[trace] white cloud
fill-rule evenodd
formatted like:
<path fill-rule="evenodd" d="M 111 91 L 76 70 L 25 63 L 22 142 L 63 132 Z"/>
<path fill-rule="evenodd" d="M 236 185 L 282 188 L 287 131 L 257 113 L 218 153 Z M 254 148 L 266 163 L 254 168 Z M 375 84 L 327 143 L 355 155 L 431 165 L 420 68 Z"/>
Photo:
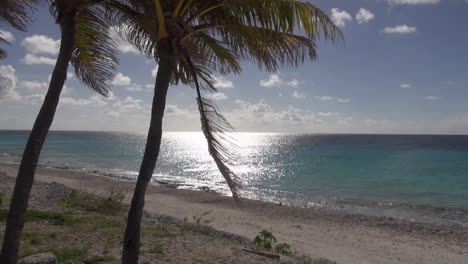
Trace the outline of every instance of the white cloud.
<path fill-rule="evenodd" d="M 118 73 L 114 78 L 112 82 L 113 85 L 120 86 L 130 86 L 132 84 L 131 79 L 131 78 L 127 76 L 122 74 L 123 73 Z"/>
<path fill-rule="evenodd" d="M 360 24 L 367 23 L 375 18 L 375 15 L 370 11 L 364 8 L 360 8 L 357 14 L 356 15 L 356 19 L 359 25 Z"/>
<path fill-rule="evenodd" d="M 337 98 L 337 102 L 342 103 L 347 103 L 351 102 L 351 99 L 347 98 Z"/>
<path fill-rule="evenodd" d="M 319 116 L 328 117 L 335 117 L 340 115 L 340 113 L 334 112 L 319 112 L 318 114 Z"/>
<path fill-rule="evenodd" d="M 412 27 L 405 24 L 404 25 L 400 25 L 393 27 L 387 27 L 383 29 L 383 32 L 386 34 L 409 34 L 416 33 L 417 29 L 416 27 Z"/>
<path fill-rule="evenodd" d="M 302 100 L 306 98 L 307 97 L 303 94 L 296 91 L 294 91 L 292 95 L 293 98 Z"/>
<path fill-rule="evenodd" d="M 343 10 L 344 11 L 340 11 L 340 9 L 336 8 L 334 8 L 330 11 L 332 12 L 331 16 L 331 20 L 339 27 L 345 27 L 347 22 L 351 22 L 353 19 L 351 15 L 347 12 Z"/>
<path fill-rule="evenodd" d="M 211 99 L 216 101 L 220 101 L 228 99 L 228 95 L 227 97 L 224 93 L 218 93 L 220 92 L 216 93 L 215 93 L 207 95 L 207 97 Z"/>
<path fill-rule="evenodd" d="M 440 97 L 436 96 L 425 96 L 424 99 L 428 101 L 435 101 L 440 100 Z"/>
<path fill-rule="evenodd" d="M 167 106 L 166 104 L 165 113 L 167 115 L 176 116 L 181 119 L 184 120 L 191 120 L 197 122 L 199 119 L 198 112 L 196 112 L 181 108 L 180 107 L 176 105 L 168 104 Z M 200 123 L 197 123 L 197 124 L 198 125 Z"/>
<path fill-rule="evenodd" d="M 56 61 L 56 59 L 51 58 L 42 56 L 38 56 L 31 54 L 26 54 L 22 61 L 26 64 L 29 65 L 38 65 L 42 64 L 49 65 L 55 65 Z"/>
<path fill-rule="evenodd" d="M 14 91 L 16 87 L 17 80 L 16 76 L 16 72 L 15 68 L 10 65 L 5 66 L 1 65 L 3 66 L 0 66 L 0 100 L 4 99 L 7 97 L 11 96 Z"/>
<path fill-rule="evenodd" d="M 19 84 L 19 86 L 34 92 L 43 92 L 47 91 L 49 85 L 45 82 L 33 81 L 21 81 Z"/>
<path fill-rule="evenodd" d="M 276 74 L 271 74 L 268 79 L 265 79 L 260 81 L 260 85 L 264 87 L 279 87 L 283 82 L 281 78 Z"/>
<path fill-rule="evenodd" d="M 15 38 L 11 32 L 0 29 L 0 37 L 2 38 L 10 43 L 14 42 L 15 40 Z"/>
<path fill-rule="evenodd" d="M 59 53 L 60 45 L 60 40 L 55 40 L 47 36 L 43 35 L 32 35 L 34 36 L 27 37 L 21 42 L 21 46 L 25 48 L 28 53 L 37 54 L 41 54 L 56 55 Z"/>
<path fill-rule="evenodd" d="M 327 96 L 316 96 L 315 98 L 321 101 L 330 101 L 334 99 L 333 97 Z"/>
<path fill-rule="evenodd" d="M 157 74 L 158 70 L 158 65 L 156 65 L 152 71 L 151 73 L 153 78 L 155 78 Z"/>
<path fill-rule="evenodd" d="M 320 112 L 316 113 L 290 106 L 284 109 L 275 109 L 262 98 L 259 102 L 255 103 L 248 102 L 241 100 L 236 100 L 238 108 L 226 114 L 227 119 L 231 121 L 235 127 L 241 126 L 242 130 L 251 131 L 259 131 L 266 132 L 270 131 L 283 132 L 325 131 L 333 127 L 341 127 L 349 125 L 351 118 L 335 112 Z"/>
<path fill-rule="evenodd" d="M 121 38 L 118 33 L 115 27 L 112 27 L 110 31 L 110 36 L 114 41 L 118 50 L 123 53 L 136 54 L 140 54 L 140 51 L 127 41 Z"/>
<path fill-rule="evenodd" d="M 143 89 L 142 85 L 134 83 L 132 81 L 130 77 L 125 75 L 121 73 L 118 73 L 114 78 L 112 82 L 112 83 L 114 86 L 118 86 L 125 87 L 124 89 L 127 91 L 132 92 L 136 92 L 143 91 Z M 147 88 L 151 88 L 153 86 L 145 85 L 150 87 Z"/>
<path fill-rule="evenodd" d="M 437 4 L 441 1 L 439 0 L 387 0 L 388 3 L 392 5 L 424 5 L 433 4 Z M 467 1 L 468 3 L 468 0 L 466 0 Z"/>
<path fill-rule="evenodd" d="M 227 80 L 222 76 L 215 76 L 214 78 L 215 80 L 214 87 L 220 89 L 229 89 L 234 87 L 234 83 L 231 81 Z"/>
<path fill-rule="evenodd" d="M 296 88 L 302 83 L 296 79 L 294 79 L 290 81 L 286 84 L 291 87 Z"/>
<path fill-rule="evenodd" d="M 125 90 L 132 92 L 134 92 L 143 91 L 143 87 L 142 89 L 141 85 L 135 84 L 131 84 L 131 85 L 126 87 Z"/>
<path fill-rule="evenodd" d="M 412 88 L 412 85 L 407 83 L 402 83 L 401 85 L 400 83 L 400 88 L 404 89 L 408 89 Z"/>
<path fill-rule="evenodd" d="M 62 105 L 66 105 L 81 106 L 88 105 L 92 104 L 92 100 L 88 99 L 79 98 L 77 99 L 69 97 L 68 97 L 60 99 L 60 104 Z"/>

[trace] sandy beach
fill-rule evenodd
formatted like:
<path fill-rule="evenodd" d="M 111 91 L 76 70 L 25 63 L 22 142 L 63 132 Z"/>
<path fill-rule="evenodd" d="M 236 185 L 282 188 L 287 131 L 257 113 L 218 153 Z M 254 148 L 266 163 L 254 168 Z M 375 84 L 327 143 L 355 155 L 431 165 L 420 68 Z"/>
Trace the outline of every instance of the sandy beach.
<path fill-rule="evenodd" d="M 465 264 L 468 258 L 468 227 L 461 225 L 440 225 L 412 222 L 385 217 L 359 215 L 324 209 L 314 209 L 296 208 L 243 199 L 239 207 L 235 206 L 230 198 L 206 192 L 175 189 L 156 184 L 148 188 L 145 208 L 148 214 L 170 216 L 179 219 L 190 218 L 206 213 L 205 218 L 210 220 L 208 225 L 216 229 L 251 239 L 260 231 L 264 229 L 270 230 L 279 240 L 289 243 L 296 252 L 316 257 L 326 258 L 341 263 L 355 264 L 374 263 L 440 263 Z M 72 188 L 84 190 L 95 193 L 103 193 L 113 189 L 123 190 L 127 193 L 125 203 L 129 202 L 134 183 L 117 179 L 68 170 L 39 167 L 36 176 L 36 181 L 50 183 L 56 182 Z M 10 177 L 16 176 L 17 164 L 0 164 L 0 172 L 4 172 Z"/>

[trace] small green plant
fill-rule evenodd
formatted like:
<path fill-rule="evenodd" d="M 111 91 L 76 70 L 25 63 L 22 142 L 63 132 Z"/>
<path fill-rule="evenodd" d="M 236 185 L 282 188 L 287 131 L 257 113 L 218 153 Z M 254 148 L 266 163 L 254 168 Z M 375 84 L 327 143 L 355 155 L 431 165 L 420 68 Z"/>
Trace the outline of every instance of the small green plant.
<path fill-rule="evenodd" d="M 291 249 L 289 244 L 285 243 L 279 243 L 281 244 L 277 244 L 275 248 L 275 251 L 279 253 L 280 254 L 286 255 L 290 255 L 291 253 Z"/>
<path fill-rule="evenodd" d="M 272 248 L 272 244 L 277 242 L 277 241 L 273 234 L 270 232 L 266 230 L 263 230 L 256 236 L 253 242 L 254 242 L 255 246 L 256 246 L 261 249 L 267 250 L 271 250 Z"/>

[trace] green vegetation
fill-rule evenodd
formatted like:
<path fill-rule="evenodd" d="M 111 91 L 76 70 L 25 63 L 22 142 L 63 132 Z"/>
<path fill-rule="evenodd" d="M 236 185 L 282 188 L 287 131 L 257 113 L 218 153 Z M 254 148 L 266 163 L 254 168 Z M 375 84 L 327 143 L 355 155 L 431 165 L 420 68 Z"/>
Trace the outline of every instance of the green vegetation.
<path fill-rule="evenodd" d="M 103 196 L 95 195 L 82 190 L 73 190 L 68 196 L 59 203 L 64 209 L 77 209 L 90 212 L 98 212 L 103 214 L 114 215 L 120 212 L 123 206 L 122 202 L 125 197 L 124 193 L 120 191 L 110 191 Z"/>
<path fill-rule="evenodd" d="M 277 241 L 273 234 L 270 232 L 266 230 L 263 230 L 255 237 L 254 242 L 253 240 L 255 246 L 261 249 L 267 250 L 271 250 L 272 248 L 272 244 L 277 242 Z"/>
<path fill-rule="evenodd" d="M 64 213 L 57 212 L 41 211 L 33 210 L 29 210 L 26 214 L 26 221 L 29 222 L 37 222 L 46 221 L 53 225 L 63 225 L 67 222 L 70 222 L 71 220 L 70 216 Z M 0 209 L 0 222 L 5 222 L 7 218 L 8 212 L 6 209 Z"/>
<path fill-rule="evenodd" d="M 262 230 L 254 239 L 253 242 L 255 246 L 259 249 L 268 251 L 272 250 L 273 246 L 277 241 L 276 237 L 270 232 L 266 230 Z M 275 251 L 280 254 L 285 255 L 291 255 L 292 251 L 290 245 L 286 243 L 280 243 L 275 246 Z"/>
<path fill-rule="evenodd" d="M 290 245 L 286 243 L 281 243 L 277 245 L 276 244 L 275 251 L 278 252 L 280 254 L 286 255 L 290 255 L 292 253 L 291 250 Z"/>

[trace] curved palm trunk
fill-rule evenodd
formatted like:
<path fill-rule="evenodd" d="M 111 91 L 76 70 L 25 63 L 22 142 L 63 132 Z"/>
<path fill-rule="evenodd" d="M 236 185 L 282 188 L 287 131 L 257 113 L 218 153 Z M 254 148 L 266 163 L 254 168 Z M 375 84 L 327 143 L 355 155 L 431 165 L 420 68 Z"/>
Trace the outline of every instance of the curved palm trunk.
<path fill-rule="evenodd" d="M 138 264 L 138 258 L 141 226 L 141 222 L 145 200 L 145 193 L 148 185 L 152 177 L 153 173 L 159 153 L 162 135 L 162 124 L 166 102 L 166 97 L 171 78 L 172 71 L 171 66 L 170 51 L 167 43 L 161 45 L 158 51 L 160 56 L 159 67 L 156 79 L 155 92 L 152 104 L 152 108 L 150 124 L 145 150 L 138 177 L 128 216 L 123 245 L 123 249 L 122 264 Z"/>
<path fill-rule="evenodd" d="M 75 25 L 75 13 L 64 14 L 61 24 L 61 43 L 59 55 L 52 75 L 50 84 L 42 106 L 31 131 L 22 157 L 10 206 L 7 220 L 7 224 L 0 259 L 0 263 L 5 264 L 16 264 L 20 241 L 21 236 L 25 220 L 25 216 L 28 205 L 29 197 L 34 180 L 34 176 L 41 151 L 47 135 L 53 121 L 61 92 L 66 79 L 68 66 L 74 49 Z"/>

